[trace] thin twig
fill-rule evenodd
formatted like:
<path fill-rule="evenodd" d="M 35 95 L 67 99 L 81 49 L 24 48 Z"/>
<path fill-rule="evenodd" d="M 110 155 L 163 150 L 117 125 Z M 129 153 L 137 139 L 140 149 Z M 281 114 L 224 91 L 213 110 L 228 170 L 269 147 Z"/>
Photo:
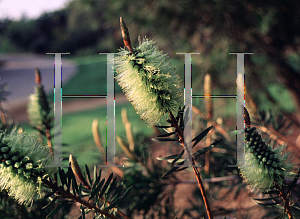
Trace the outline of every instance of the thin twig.
<path fill-rule="evenodd" d="M 218 177 L 207 179 L 202 179 L 202 182 L 205 183 L 215 183 L 219 182 L 230 181 L 239 179 L 241 178 L 237 175 L 233 175 L 231 176 L 222 177 Z M 179 181 L 175 181 L 170 184 L 198 184 L 197 180 L 183 180 Z"/>
<path fill-rule="evenodd" d="M 209 172 L 210 160 L 210 151 L 207 151 L 205 154 L 205 164 L 204 168 L 205 172 L 208 176 Z M 206 145 L 210 145 L 211 143 L 212 134 L 210 131 L 208 134 L 207 132 L 206 141 Z M 210 119 L 207 124 L 207 127 L 210 127 L 212 124 Z"/>
<path fill-rule="evenodd" d="M 194 173 L 198 182 L 198 185 L 200 189 L 203 199 L 207 212 L 208 218 L 210 219 L 214 218 L 213 217 L 211 213 L 209 204 L 204 188 L 201 178 L 200 174 L 195 164 L 194 158 L 191 155 L 191 153 L 187 147 L 185 148 L 184 143 L 184 138 L 183 134 L 179 128 L 178 127 L 177 122 L 175 118 L 171 112 L 169 112 L 170 119 L 173 121 L 175 130 L 178 135 L 179 139 L 179 140 L 183 147 L 184 148 L 186 149 L 187 154 L 189 157 L 189 159 L 191 162 Z"/>
<path fill-rule="evenodd" d="M 54 152 L 53 151 L 52 142 L 51 141 L 52 137 L 50 133 L 50 127 L 49 129 L 48 124 L 47 126 L 46 124 L 45 133 L 47 139 L 47 143 L 50 150 L 50 153 Z"/>
<path fill-rule="evenodd" d="M 285 204 L 286 211 L 288 215 L 288 218 L 291 219 L 293 218 L 289 204 L 289 200 L 287 200 L 287 196 L 286 195 L 280 188 L 277 184 L 275 184 L 275 188 L 279 191 L 280 194 L 279 195 L 282 199 L 284 202 L 284 206 Z"/>

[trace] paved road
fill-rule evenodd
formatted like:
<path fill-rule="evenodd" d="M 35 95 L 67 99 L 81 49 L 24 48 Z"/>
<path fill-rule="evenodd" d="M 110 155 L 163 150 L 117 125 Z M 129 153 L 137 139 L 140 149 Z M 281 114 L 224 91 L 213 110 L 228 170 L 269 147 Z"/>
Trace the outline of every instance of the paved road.
<path fill-rule="evenodd" d="M 34 71 L 35 67 L 39 67 L 41 71 L 42 75 L 42 83 L 46 91 L 46 92 L 53 91 L 54 85 L 54 55 L 35 55 L 18 54 L 16 55 L 0 55 L 0 68 L 1 84 L 6 82 L 9 86 L 9 90 L 11 93 L 8 98 L 10 102 L 21 101 L 27 98 L 33 91 L 33 87 L 36 86 L 35 81 L 35 76 Z M 66 83 L 69 78 L 76 72 L 76 66 L 71 62 L 65 59 L 63 54 L 62 59 L 62 83 Z"/>
<path fill-rule="evenodd" d="M 3 107 L 11 113 L 18 116 L 19 114 L 26 113 L 26 105 L 28 101 L 28 96 L 33 93 L 35 85 L 35 75 L 34 71 L 35 67 L 40 68 L 42 76 L 42 83 L 47 93 L 53 91 L 54 87 L 54 55 L 13 54 L 5 55 L 0 53 L 0 70 L 1 84 L 6 83 L 9 87 L 8 92 L 9 90 L 10 94 L 7 98 L 7 101 L 3 103 Z M 76 72 L 76 68 L 75 64 L 67 60 L 62 55 L 62 84 L 66 83 Z"/>
<path fill-rule="evenodd" d="M 27 112 L 27 108 L 28 96 L 33 92 L 35 85 L 35 76 L 34 71 L 35 67 L 39 67 L 42 74 L 42 83 L 44 86 L 47 93 L 53 91 L 54 85 L 54 56 L 48 55 L 43 56 L 18 54 L 18 55 L 0 55 L 0 68 L 1 84 L 5 82 L 9 85 L 9 90 L 12 94 L 8 96 L 8 101 L 3 103 L 3 106 L 14 119 L 14 121 L 20 122 L 24 122 L 28 121 Z M 98 107 L 101 106 L 106 105 L 106 99 L 93 98 L 83 99 L 76 99 L 74 101 L 63 103 L 62 110 L 63 114 L 66 113 L 77 112 Z M 76 66 L 71 62 L 67 60 L 62 55 L 62 84 L 66 83 L 74 74 L 76 71 Z M 123 93 L 115 95 L 116 104 L 126 103 L 127 99 Z"/>

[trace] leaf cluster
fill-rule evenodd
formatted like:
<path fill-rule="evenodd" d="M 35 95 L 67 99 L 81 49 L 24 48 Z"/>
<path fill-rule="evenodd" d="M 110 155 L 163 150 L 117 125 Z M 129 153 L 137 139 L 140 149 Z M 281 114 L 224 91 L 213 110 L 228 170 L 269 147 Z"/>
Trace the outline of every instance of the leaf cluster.
<path fill-rule="evenodd" d="M 80 210 L 81 208 L 81 214 L 80 218 L 85 218 L 86 214 L 90 212 L 94 212 L 94 218 L 103 218 L 102 213 L 103 214 L 110 218 L 111 215 L 115 216 L 119 216 L 118 212 L 116 208 L 121 202 L 128 192 L 129 192 L 130 188 L 124 191 L 124 182 L 119 183 L 116 177 L 111 173 L 107 179 L 101 177 L 101 168 L 98 173 L 96 166 L 95 165 L 94 170 L 93 177 L 91 176 L 90 171 L 87 165 L 85 166 L 86 174 L 86 180 L 89 185 L 89 189 L 84 187 L 81 182 L 78 186 L 75 175 L 70 166 L 66 172 L 64 169 L 59 168 L 58 174 L 52 179 L 45 183 L 45 185 L 52 190 L 43 198 L 48 198 L 52 201 L 48 204 L 55 203 L 59 204 L 48 214 L 47 218 L 51 218 L 61 208 L 66 204 L 75 201 L 81 203 Z M 102 214 L 98 211 L 100 210 Z"/>
<path fill-rule="evenodd" d="M 180 107 L 178 111 L 177 116 L 174 120 L 166 120 L 170 124 L 166 126 L 154 126 L 162 129 L 167 133 L 156 136 L 158 137 L 151 140 L 162 142 L 171 141 L 176 145 L 180 145 L 184 142 L 179 138 L 182 137 L 184 132 L 185 126 L 185 122 L 188 118 L 189 110 L 184 111 L 184 107 Z M 189 167 L 181 167 L 187 159 L 182 158 L 186 149 L 185 148 L 179 153 L 175 154 L 164 157 L 158 157 L 157 160 L 166 160 L 173 165 L 172 169 L 167 172 L 162 176 L 164 177 L 174 172 L 178 172 L 186 169 Z M 214 142 L 209 146 L 191 153 L 192 158 L 195 160 L 201 155 L 209 151 L 222 141 L 222 138 Z M 191 143 L 193 143 L 192 148 L 194 148 L 208 133 L 214 126 L 210 126 L 202 132 L 192 139 Z M 172 128 L 174 127 L 176 131 L 169 131 L 168 128 Z"/>
<path fill-rule="evenodd" d="M 132 186 L 131 192 L 126 197 L 127 202 L 120 205 L 127 209 L 127 216 L 132 217 L 135 215 L 142 215 L 147 218 L 151 218 L 155 217 L 162 218 L 170 218 L 175 216 L 173 190 L 174 192 L 174 184 L 171 183 L 177 181 L 175 175 L 170 175 L 169 177 L 163 178 L 161 176 L 166 170 L 166 168 L 156 162 L 151 156 L 152 155 L 149 139 L 145 137 L 142 133 L 134 133 L 134 142 L 135 146 L 133 150 L 129 149 L 124 140 L 118 141 L 123 150 L 128 157 L 128 161 L 125 162 L 125 168 L 123 168 L 124 175 L 123 178 L 127 187 Z"/>

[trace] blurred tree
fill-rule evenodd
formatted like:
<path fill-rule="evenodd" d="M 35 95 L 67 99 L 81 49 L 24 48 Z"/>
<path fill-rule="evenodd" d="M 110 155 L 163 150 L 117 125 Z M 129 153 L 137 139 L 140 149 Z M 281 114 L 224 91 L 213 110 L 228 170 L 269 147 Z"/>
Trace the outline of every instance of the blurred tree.
<path fill-rule="evenodd" d="M 300 61 L 299 53 L 300 31 L 300 2 L 295 0 L 286 1 L 274 0 L 259 1 L 255 0 L 234 0 L 230 1 L 220 0 L 178 0 L 175 4 L 172 0 L 152 1 L 148 0 L 142 1 L 125 0 L 121 1 L 87 0 L 74 0 L 69 2 L 65 9 L 51 13 L 46 13 L 36 20 L 22 20 L 18 22 L 9 22 L 2 25 L 1 33 L 8 37 L 0 36 L 3 43 L 17 45 L 19 50 L 39 52 L 59 51 L 77 53 L 115 52 L 117 47 L 123 47 L 119 26 L 119 17 L 122 16 L 126 21 L 129 27 L 133 45 L 137 45 L 137 37 L 146 35 L 155 39 L 161 48 L 172 56 L 176 52 L 201 52 L 200 56 L 195 57 L 193 63 L 201 66 L 201 70 L 192 75 L 199 80 L 193 80 L 193 88 L 199 88 L 196 94 L 203 94 L 202 83 L 205 73 L 211 73 L 216 94 L 235 94 L 236 57 L 227 53 L 232 52 L 253 52 L 255 55 L 246 55 L 246 81 L 250 91 L 261 91 L 254 99 L 259 100 L 263 92 L 273 103 L 277 102 L 270 92 L 268 83 L 283 83 L 292 93 L 300 110 Z M 280 75 L 281 81 L 275 75 Z"/>
<path fill-rule="evenodd" d="M 299 68 L 300 16 L 300 2 L 295 0 L 288 1 L 272 0 L 263 1 L 237 0 L 228 1 L 222 0 L 215 0 L 211 1 L 207 0 L 180 0 L 175 3 L 169 0 L 159 1 L 134 1 L 127 0 L 123 1 L 114 1 L 105 13 L 109 21 L 117 17 L 122 16 L 127 19 L 127 23 L 131 25 L 135 25 L 139 27 L 139 32 L 148 32 L 150 36 L 159 35 L 156 39 L 162 37 L 165 41 L 164 45 L 176 51 L 193 52 L 201 52 L 201 69 L 205 72 L 209 71 L 216 80 L 217 85 L 222 87 L 220 73 L 227 72 L 230 68 L 235 67 L 235 57 L 230 57 L 231 64 L 225 64 L 224 59 L 228 58 L 228 52 L 254 52 L 253 56 L 245 56 L 246 62 L 246 66 L 252 74 L 252 79 L 258 82 L 253 88 L 268 92 L 263 79 L 262 74 L 274 75 L 272 71 L 276 71 L 283 81 L 286 87 L 291 91 L 298 106 L 298 111 L 300 108 L 300 73 L 295 69 Z M 255 56 L 265 59 L 263 61 L 255 62 Z M 297 61 L 291 62 L 291 56 L 296 56 Z M 218 62 L 223 59 L 223 63 Z M 272 97 L 268 94 L 271 101 Z M 228 78 L 228 74 L 224 74 Z"/>

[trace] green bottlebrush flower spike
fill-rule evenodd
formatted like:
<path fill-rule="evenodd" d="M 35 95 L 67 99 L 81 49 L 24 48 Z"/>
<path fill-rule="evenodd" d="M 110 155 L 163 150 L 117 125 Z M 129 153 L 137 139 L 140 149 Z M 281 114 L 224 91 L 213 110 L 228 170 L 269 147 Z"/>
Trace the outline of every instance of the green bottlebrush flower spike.
<path fill-rule="evenodd" d="M 31 125 L 35 126 L 39 126 L 43 124 L 47 124 L 49 123 L 50 115 L 50 108 L 46 94 L 42 85 L 41 84 L 41 73 L 40 71 L 37 67 L 35 70 L 35 81 L 37 85 L 35 88 L 34 94 L 29 95 L 29 100 L 28 107 L 27 109 Z"/>
<path fill-rule="evenodd" d="M 39 86 L 35 87 L 35 89 L 34 94 L 29 95 L 29 100 L 27 109 L 31 125 L 36 126 L 48 123 L 49 118 L 50 108 L 45 91 L 44 90 L 43 86 Z"/>
<path fill-rule="evenodd" d="M 157 124 L 164 115 L 170 112 L 175 113 L 179 107 L 183 104 L 183 89 L 182 82 L 175 69 L 168 60 L 168 56 L 158 49 L 158 47 L 153 40 L 151 40 L 144 38 L 144 39 L 141 45 L 135 49 L 133 49 L 133 53 L 129 52 L 125 49 L 121 49 L 118 56 L 115 59 L 115 64 L 117 76 L 116 78 L 119 84 L 135 108 L 135 109 L 142 119 L 146 121 L 151 125 Z"/>
<path fill-rule="evenodd" d="M 254 188 L 258 188 L 262 190 L 262 191 L 266 191 L 274 187 L 274 183 L 280 186 L 283 184 L 284 177 L 290 178 L 294 175 L 292 172 L 293 164 L 289 160 L 289 153 L 282 154 L 284 146 L 278 147 L 273 150 L 270 146 L 266 145 L 257 131 L 255 127 L 250 128 L 245 128 L 245 139 L 246 143 L 245 152 L 245 165 L 240 167 L 242 177 Z"/>
<path fill-rule="evenodd" d="M 1 189 L 8 190 L 10 196 L 12 196 L 21 204 L 27 205 L 31 203 L 36 195 L 41 196 L 41 187 L 43 179 L 54 174 L 57 168 L 45 168 L 45 165 L 50 165 L 53 159 L 48 147 L 40 144 L 38 142 L 34 137 L 21 133 L 17 133 L 16 127 L 8 136 L 5 132 L 0 132 L 0 185 Z"/>

